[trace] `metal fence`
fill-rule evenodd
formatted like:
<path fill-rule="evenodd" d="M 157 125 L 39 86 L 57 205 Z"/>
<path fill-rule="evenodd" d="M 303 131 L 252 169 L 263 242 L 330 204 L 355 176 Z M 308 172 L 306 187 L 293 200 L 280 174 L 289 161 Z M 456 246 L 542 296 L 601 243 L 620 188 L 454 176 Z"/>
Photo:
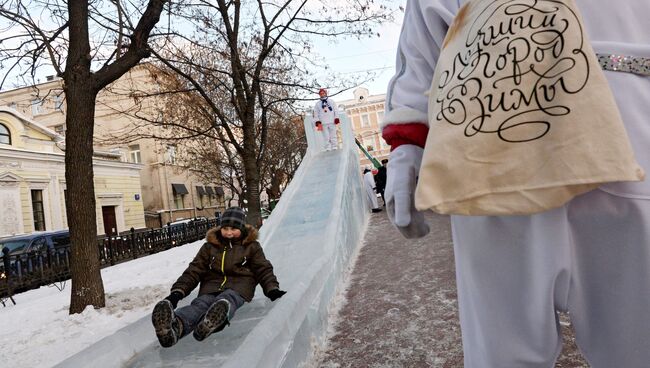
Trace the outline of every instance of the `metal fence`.
<path fill-rule="evenodd" d="M 101 267 L 106 267 L 152 254 L 177 246 L 203 239 L 209 229 L 218 225 L 218 219 L 206 219 L 137 232 L 133 229 L 128 233 L 115 236 L 98 238 L 97 242 Z M 0 267 L 0 303 L 5 304 L 7 299 L 13 302 L 12 295 L 45 285 L 50 285 L 70 279 L 70 267 L 71 249 L 74 245 L 70 244 L 58 248 L 12 255 L 3 248 L 2 260 Z"/>

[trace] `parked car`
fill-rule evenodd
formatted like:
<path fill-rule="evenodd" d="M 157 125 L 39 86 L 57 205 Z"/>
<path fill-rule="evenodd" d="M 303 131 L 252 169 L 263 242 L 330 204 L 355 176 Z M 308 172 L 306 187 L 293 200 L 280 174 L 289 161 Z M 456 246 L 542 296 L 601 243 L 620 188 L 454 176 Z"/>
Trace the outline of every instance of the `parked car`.
<path fill-rule="evenodd" d="M 194 231 L 200 231 L 200 227 L 199 229 L 198 226 L 209 221 L 204 217 L 195 217 L 197 218 L 181 219 L 177 219 L 176 221 L 168 223 L 167 225 L 163 226 L 163 230 L 167 231 L 171 239 L 171 244 L 175 246 L 180 243 L 183 238 L 184 230 L 189 232 Z"/>
<path fill-rule="evenodd" d="M 169 229 L 168 230 L 168 231 L 172 230 L 176 231 L 177 230 L 181 230 L 183 227 L 183 225 L 187 225 L 193 220 L 189 219 L 179 219 L 172 222 L 168 222 L 163 228 Z"/>
<path fill-rule="evenodd" d="M 178 219 L 172 222 L 167 223 L 163 228 L 167 228 L 171 230 L 178 230 L 183 228 L 183 225 L 189 226 L 195 224 L 206 222 L 209 220 L 205 217 L 197 217 L 193 218 L 183 219 Z"/>
<path fill-rule="evenodd" d="M 6 271 L 4 262 L 0 262 L 0 280 L 12 275 L 19 280 L 15 291 L 21 291 L 42 285 L 41 274 L 45 269 L 56 274 L 54 279 L 64 279 L 70 276 L 67 267 L 70 243 L 69 230 L 59 230 L 61 231 L 39 232 L 0 239 L 0 256 L 4 256 L 6 248 L 9 256 L 8 262 L 11 272 Z M 6 293 L 7 290 L 2 289 L 0 294 Z"/>
<path fill-rule="evenodd" d="M 58 230 L 60 231 L 40 232 L 35 232 L 31 234 L 15 236 L 2 239 L 0 239 L 0 251 L 4 252 L 3 249 L 5 248 L 9 249 L 9 255 L 16 255 L 40 251 L 48 249 L 55 250 L 70 246 L 70 238 L 68 230 Z"/>

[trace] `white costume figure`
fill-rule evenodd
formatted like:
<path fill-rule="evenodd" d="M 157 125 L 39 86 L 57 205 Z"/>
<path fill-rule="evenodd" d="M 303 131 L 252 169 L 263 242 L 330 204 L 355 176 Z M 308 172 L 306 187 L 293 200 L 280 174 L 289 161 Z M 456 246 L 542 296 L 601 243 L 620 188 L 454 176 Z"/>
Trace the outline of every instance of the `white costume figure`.
<path fill-rule="evenodd" d="M 319 92 L 320 99 L 316 103 L 313 110 L 313 117 L 317 129 L 322 131 L 324 138 L 324 148 L 326 151 L 338 149 L 338 145 L 337 130 L 336 126 L 340 123 L 337 106 L 335 102 L 327 96 L 327 91 L 324 89 L 320 89 Z"/>
<path fill-rule="evenodd" d="M 373 174 L 370 169 L 364 169 L 364 184 L 373 212 L 378 212 L 379 206 L 375 190 L 376 185 Z"/>
<path fill-rule="evenodd" d="M 578 346 L 592 368 L 626 367 L 650 367 L 650 181 L 626 182 L 606 184 L 573 199 L 561 207 L 533 215 L 519 216 L 451 216 L 456 265 L 459 309 L 462 330 L 465 368 L 505 368 L 553 367 L 562 345 L 557 311 L 569 311 Z M 467 0 L 408 0 L 397 56 L 397 72 L 389 84 L 382 134 L 392 148 L 385 194 L 389 216 L 398 229 L 407 237 L 419 237 L 429 232 L 423 216 L 414 209 L 413 195 L 428 130 L 428 92 L 447 30 L 457 12 Z M 600 0 L 576 0 L 590 42 L 603 64 L 606 76 L 621 113 L 636 159 L 647 172 L 650 168 L 650 35 L 647 20 L 650 4 L 647 0 L 630 0 L 623 2 Z M 506 0 L 519 4 L 519 9 L 548 1 Z M 434 146 L 427 154 L 435 152 Z"/>

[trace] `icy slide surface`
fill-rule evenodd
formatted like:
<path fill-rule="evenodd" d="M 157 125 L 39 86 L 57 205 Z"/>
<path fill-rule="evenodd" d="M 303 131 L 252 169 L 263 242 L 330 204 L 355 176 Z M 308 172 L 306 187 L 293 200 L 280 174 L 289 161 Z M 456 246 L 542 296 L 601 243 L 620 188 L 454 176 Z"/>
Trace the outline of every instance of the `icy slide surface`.
<path fill-rule="evenodd" d="M 202 342 L 197 342 L 189 335 L 171 348 L 163 349 L 158 344 L 148 316 L 104 339 L 61 363 L 58 367 L 207 367 L 297 367 L 308 358 L 313 345 L 322 343 L 328 323 L 328 310 L 352 254 L 361 243 L 369 212 L 362 188 L 358 156 L 348 120 L 342 115 L 342 149 L 321 153 L 322 143 L 309 118 L 304 121 L 309 145 L 307 156 L 270 217 L 261 229 L 260 237 L 265 253 L 273 264 L 282 289 L 288 291 L 284 297 L 273 303 L 265 297 L 258 286 L 254 300 L 240 308 L 228 328 Z M 181 302 L 181 306 L 191 301 L 196 295 L 196 291 Z"/>

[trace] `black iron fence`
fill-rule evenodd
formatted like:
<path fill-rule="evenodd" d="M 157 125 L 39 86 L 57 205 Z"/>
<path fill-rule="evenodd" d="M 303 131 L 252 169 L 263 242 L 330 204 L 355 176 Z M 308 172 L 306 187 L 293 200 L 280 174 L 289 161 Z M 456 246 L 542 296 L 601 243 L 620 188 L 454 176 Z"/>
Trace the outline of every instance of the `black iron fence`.
<path fill-rule="evenodd" d="M 209 229 L 218 225 L 218 219 L 208 219 L 199 221 L 194 221 L 137 232 L 133 229 L 129 232 L 115 236 L 98 238 L 97 242 L 101 267 L 106 267 L 152 254 L 177 246 L 203 239 Z M 71 248 L 75 245 L 69 244 L 64 246 L 20 254 L 9 254 L 8 250 L 3 248 L 2 261 L 0 267 L 0 302 L 4 305 L 5 301 L 17 293 L 70 279 L 70 268 Z"/>

